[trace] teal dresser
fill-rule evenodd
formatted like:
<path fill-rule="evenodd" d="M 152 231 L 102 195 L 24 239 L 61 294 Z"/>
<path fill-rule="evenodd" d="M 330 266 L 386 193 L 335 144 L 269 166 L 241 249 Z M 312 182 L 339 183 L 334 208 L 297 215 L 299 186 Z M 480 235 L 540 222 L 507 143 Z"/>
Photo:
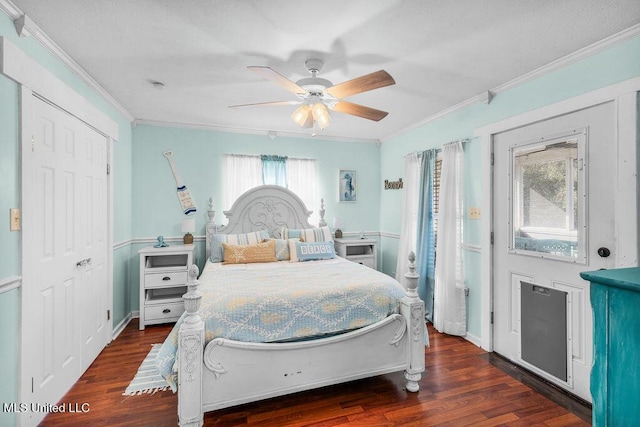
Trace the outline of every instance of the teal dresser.
<path fill-rule="evenodd" d="M 590 295 L 593 312 L 593 326 L 594 362 L 591 373 L 591 393 L 593 400 L 592 425 L 599 427 L 619 427 L 640 425 L 640 268 L 625 268 L 580 273 L 582 278 L 591 282 Z"/>

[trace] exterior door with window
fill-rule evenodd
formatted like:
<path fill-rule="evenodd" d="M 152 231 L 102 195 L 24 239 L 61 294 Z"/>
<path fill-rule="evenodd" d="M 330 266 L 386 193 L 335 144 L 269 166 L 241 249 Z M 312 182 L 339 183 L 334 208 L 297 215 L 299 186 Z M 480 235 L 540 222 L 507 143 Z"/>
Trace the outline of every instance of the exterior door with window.
<path fill-rule="evenodd" d="M 592 317 L 589 295 L 589 284 L 578 276 L 581 271 L 613 267 L 615 263 L 614 238 L 614 207 L 613 180 L 616 162 L 615 139 L 615 105 L 611 102 L 494 135 L 494 182 L 493 223 L 494 350 L 583 399 L 590 401 L 589 382 L 592 359 Z"/>

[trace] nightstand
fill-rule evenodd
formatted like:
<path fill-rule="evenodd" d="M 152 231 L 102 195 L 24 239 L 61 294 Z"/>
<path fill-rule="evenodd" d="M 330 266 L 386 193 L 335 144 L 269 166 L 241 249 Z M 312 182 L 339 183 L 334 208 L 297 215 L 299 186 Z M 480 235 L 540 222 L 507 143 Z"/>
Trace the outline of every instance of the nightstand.
<path fill-rule="evenodd" d="M 187 291 L 188 269 L 194 261 L 194 245 L 177 245 L 158 248 L 150 246 L 139 250 L 140 264 L 140 314 L 139 329 L 143 331 L 146 325 L 173 322 L 177 321 L 184 311 L 184 305 L 182 297 Z"/>
<path fill-rule="evenodd" d="M 350 261 L 358 263 L 377 270 L 377 241 L 374 239 L 349 239 L 339 238 L 334 240 L 336 252 L 338 256 L 345 258 Z"/>

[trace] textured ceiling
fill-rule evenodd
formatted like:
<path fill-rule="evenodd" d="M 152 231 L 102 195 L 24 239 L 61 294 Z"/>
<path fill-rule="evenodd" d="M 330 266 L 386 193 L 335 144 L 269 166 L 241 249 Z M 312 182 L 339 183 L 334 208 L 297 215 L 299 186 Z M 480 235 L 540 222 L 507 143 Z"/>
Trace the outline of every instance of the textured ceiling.
<path fill-rule="evenodd" d="M 376 122 L 332 112 L 332 124 L 320 134 L 330 137 L 380 140 L 437 113 L 628 28 L 640 22 L 640 1 L 636 0 L 339 0 L 312 1 L 300 0 L 199 0 L 183 1 L 157 0 L 12 0 L 23 11 L 136 119 L 254 131 L 310 134 L 290 121 L 292 106 L 229 110 L 228 105 L 295 99 L 294 95 L 246 69 L 250 65 L 270 66 L 294 81 L 308 75 L 303 62 L 310 57 L 324 59 L 325 65 L 319 76 L 337 83 L 382 69 L 392 74 L 397 84 L 351 97 L 347 100 L 390 112 L 386 119 Z M 161 91 L 149 84 L 155 80 L 166 85 Z"/>

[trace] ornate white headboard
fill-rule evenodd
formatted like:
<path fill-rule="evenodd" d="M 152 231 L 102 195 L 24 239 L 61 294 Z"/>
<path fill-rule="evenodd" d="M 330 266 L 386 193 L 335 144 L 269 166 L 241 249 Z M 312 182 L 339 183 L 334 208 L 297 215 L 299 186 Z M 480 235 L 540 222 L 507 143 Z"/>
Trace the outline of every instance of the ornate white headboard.
<path fill-rule="evenodd" d="M 245 233 L 253 231 L 268 230 L 271 237 L 280 237 L 280 231 L 283 227 L 290 228 L 314 228 L 308 221 L 312 211 L 308 210 L 302 200 L 294 193 L 284 187 L 273 185 L 264 185 L 249 190 L 240 196 L 233 204 L 230 210 L 223 212 L 228 220 L 227 225 L 220 227 L 215 226 L 215 213 L 211 198 L 208 212 L 209 218 L 206 228 L 206 256 L 210 256 L 210 241 L 211 235 L 217 233 L 234 234 Z M 324 204 L 322 200 L 322 206 L 320 210 L 320 226 L 325 226 L 324 213 Z"/>

